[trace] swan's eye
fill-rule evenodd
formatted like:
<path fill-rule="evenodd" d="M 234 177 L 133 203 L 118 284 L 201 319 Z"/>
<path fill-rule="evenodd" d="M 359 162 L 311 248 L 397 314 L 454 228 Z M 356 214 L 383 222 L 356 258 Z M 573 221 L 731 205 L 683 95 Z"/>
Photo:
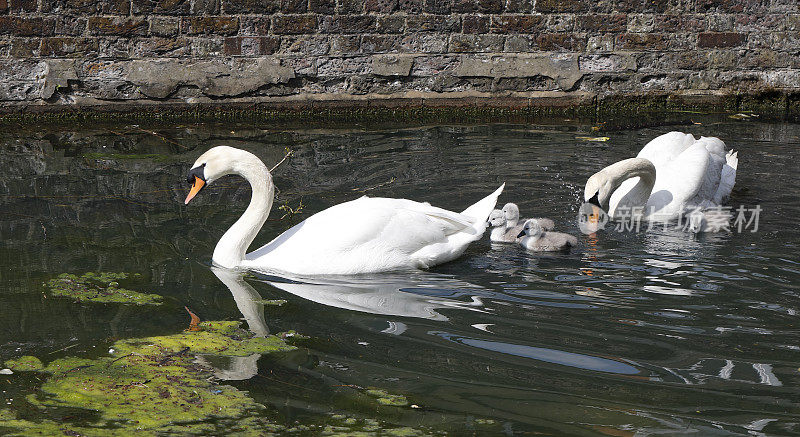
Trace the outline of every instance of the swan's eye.
<path fill-rule="evenodd" d="M 194 186 L 195 177 L 197 177 L 204 181 L 206 180 L 204 173 L 204 169 L 206 165 L 205 163 L 201 164 L 201 165 L 194 168 L 190 170 L 187 176 L 187 183 Z"/>

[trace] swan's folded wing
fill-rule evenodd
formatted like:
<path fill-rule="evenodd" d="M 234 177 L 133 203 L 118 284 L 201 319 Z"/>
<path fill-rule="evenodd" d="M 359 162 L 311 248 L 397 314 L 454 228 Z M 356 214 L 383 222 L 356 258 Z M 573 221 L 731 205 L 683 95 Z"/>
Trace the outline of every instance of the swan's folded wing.
<path fill-rule="evenodd" d="M 661 206 L 656 213 L 669 215 L 682 212 L 688 202 L 693 200 L 698 194 L 704 184 L 710 160 L 710 152 L 701 144 L 695 144 L 687 149 L 676 158 L 667 164 L 657 167 L 657 175 L 650 199 L 648 201 L 648 207 L 657 205 Z"/>
<path fill-rule="evenodd" d="M 652 162 L 657 169 L 664 165 L 666 165 L 674 160 L 695 143 L 695 139 L 692 134 L 687 134 L 680 132 L 675 131 L 658 136 L 646 144 L 637 155 L 637 157 L 647 159 Z"/>

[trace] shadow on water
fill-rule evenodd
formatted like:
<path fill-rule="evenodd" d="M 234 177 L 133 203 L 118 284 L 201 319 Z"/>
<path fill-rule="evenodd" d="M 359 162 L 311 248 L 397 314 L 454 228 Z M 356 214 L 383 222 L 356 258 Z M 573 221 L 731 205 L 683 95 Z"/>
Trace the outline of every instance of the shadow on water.
<path fill-rule="evenodd" d="M 694 236 L 681 231 L 658 229 L 635 233 L 609 228 L 594 236 L 581 235 L 575 223 L 585 177 L 612 162 L 634 155 L 647 140 L 670 129 L 650 128 L 609 133 L 609 141 L 591 141 L 590 126 L 433 126 L 409 129 L 312 131 L 265 129 L 248 125 L 163 127 L 151 130 L 128 126 L 69 131 L 4 132 L 0 138 L 0 304 L 0 355 L 36 355 L 46 360 L 66 355 L 99 356 L 116 339 L 175 333 L 186 327 L 185 304 L 205 320 L 242 319 L 257 337 L 292 329 L 309 337 L 299 350 L 283 356 L 204 358 L 217 377 L 247 391 L 287 423 L 310 421 L 324 413 L 366 410 L 347 394 L 371 386 L 402 394 L 420 408 L 398 407 L 381 413 L 394 423 L 466 432 L 479 432 L 478 418 L 494 419 L 497 432 L 541 432 L 547 434 L 633 434 L 695 432 L 704 435 L 736 433 L 792 434 L 800 431 L 797 312 L 800 307 L 797 216 L 800 212 L 800 190 L 795 177 L 800 125 L 732 122 L 685 127 L 697 135 L 716 135 L 738 150 L 742 166 L 731 204 L 764 207 L 759 230 Z M 258 247 L 320 209 L 364 195 L 414 198 L 454 210 L 503 181 L 508 184 L 500 202 L 516 201 L 525 215 L 551 217 L 559 230 L 580 236 L 579 248 L 569 253 L 535 254 L 518 247 L 475 242 L 461 259 L 425 272 L 401 272 L 353 277 L 285 278 L 267 272 L 246 274 L 207 266 L 215 241 L 240 214 L 249 198 L 249 187 L 234 177 L 218 180 L 187 208 L 182 205 L 186 168 L 202 150 L 221 143 L 251 150 L 271 166 L 290 148 L 294 155 L 274 173 L 279 193 L 275 208 L 252 247 Z M 79 304 L 48 296 L 40 284 L 62 272 L 123 271 L 143 274 L 129 286 L 165 296 L 166 304 L 155 308 Z M 11 388 L 1 379 L 7 399 L 24 396 L 24 387 Z"/>

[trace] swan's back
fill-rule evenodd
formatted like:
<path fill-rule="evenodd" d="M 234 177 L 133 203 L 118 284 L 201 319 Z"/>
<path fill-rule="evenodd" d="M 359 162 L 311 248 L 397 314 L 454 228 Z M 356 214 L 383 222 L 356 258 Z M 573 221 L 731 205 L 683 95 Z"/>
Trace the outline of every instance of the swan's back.
<path fill-rule="evenodd" d="M 502 188 L 479 202 L 485 211 L 473 209 L 466 210 L 480 218 L 439 208 L 424 203 L 403 199 L 365 197 L 333 206 L 310 217 L 285 232 L 266 245 L 248 254 L 241 266 L 248 268 L 275 270 L 300 274 L 354 274 L 413 268 L 424 268 L 453 259 L 462 253 L 469 243 L 480 238 L 486 227 L 486 220 Z"/>

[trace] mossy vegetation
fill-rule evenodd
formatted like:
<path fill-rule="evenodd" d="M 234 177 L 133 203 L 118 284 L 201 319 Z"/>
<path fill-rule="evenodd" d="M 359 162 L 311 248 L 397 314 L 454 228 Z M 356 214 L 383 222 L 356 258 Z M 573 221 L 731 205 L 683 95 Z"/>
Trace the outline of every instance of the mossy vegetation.
<path fill-rule="evenodd" d="M 43 411 L 55 408 L 85 409 L 95 412 L 97 420 L 89 425 L 68 426 L 47 420 L 36 421 L 22 420 L 7 411 L 0 415 L 0 427 L 15 429 L 23 434 L 79 433 L 89 435 L 116 431 L 154 433 L 214 433 L 221 420 L 235 420 L 252 417 L 265 408 L 245 393 L 233 387 L 218 384 L 210 380 L 211 370 L 195 363 L 194 356 L 206 354 L 228 356 L 238 356 L 291 350 L 295 348 L 284 343 L 277 337 L 258 337 L 239 327 L 239 322 L 202 322 L 198 332 L 185 332 L 173 335 L 116 341 L 111 349 L 113 356 L 94 359 L 69 357 L 55 360 L 42 368 L 41 362 L 32 357 L 8 361 L 6 365 L 24 365 L 30 370 L 39 370 L 50 375 L 41 386 L 38 394 L 28 398 L 29 403 Z M 252 422 L 263 432 L 274 432 L 281 428 L 266 421 Z"/>
<path fill-rule="evenodd" d="M 13 371 L 37 371 L 42 369 L 43 365 L 41 361 L 36 357 L 30 356 L 23 356 L 18 358 L 10 359 L 4 362 L 5 366 Z"/>
<path fill-rule="evenodd" d="M 11 410 L 0 410 L 0 435 L 154 435 L 177 434 L 182 435 L 217 434 L 255 436 L 294 434 L 313 435 L 426 435 L 423 431 L 411 428 L 386 426 L 373 419 L 354 418 L 343 415 L 331 416 L 325 423 L 288 427 L 271 421 L 265 414 L 267 409 L 241 390 L 214 382 L 211 369 L 197 362 L 195 355 L 240 356 L 295 350 L 277 336 L 257 337 L 234 321 L 211 321 L 198 323 L 199 330 L 163 336 L 121 340 L 110 346 L 110 356 L 91 358 L 66 357 L 54 360 L 45 366 L 35 357 L 23 357 L 7 361 L 5 365 L 18 370 L 34 370 L 47 375 L 36 394 L 28 395 L 24 418 Z M 371 391 L 381 404 L 388 405 L 408 404 L 405 398 L 376 389 Z M 58 411 L 70 411 L 67 421 Z M 380 399 L 390 399 L 384 404 Z"/>
<path fill-rule="evenodd" d="M 380 405 L 391 406 L 405 406 L 409 405 L 409 403 L 405 396 L 393 394 L 391 394 L 384 390 L 375 388 L 370 388 L 365 392 L 370 396 L 377 399 L 376 400 Z"/>
<path fill-rule="evenodd" d="M 114 303 L 141 305 L 158 305 L 162 303 L 162 297 L 155 294 L 147 294 L 119 287 L 118 281 L 137 276 L 126 273 L 100 272 L 89 272 L 79 276 L 74 274 L 64 273 L 44 284 L 53 296 L 68 297 L 81 302 Z"/>

